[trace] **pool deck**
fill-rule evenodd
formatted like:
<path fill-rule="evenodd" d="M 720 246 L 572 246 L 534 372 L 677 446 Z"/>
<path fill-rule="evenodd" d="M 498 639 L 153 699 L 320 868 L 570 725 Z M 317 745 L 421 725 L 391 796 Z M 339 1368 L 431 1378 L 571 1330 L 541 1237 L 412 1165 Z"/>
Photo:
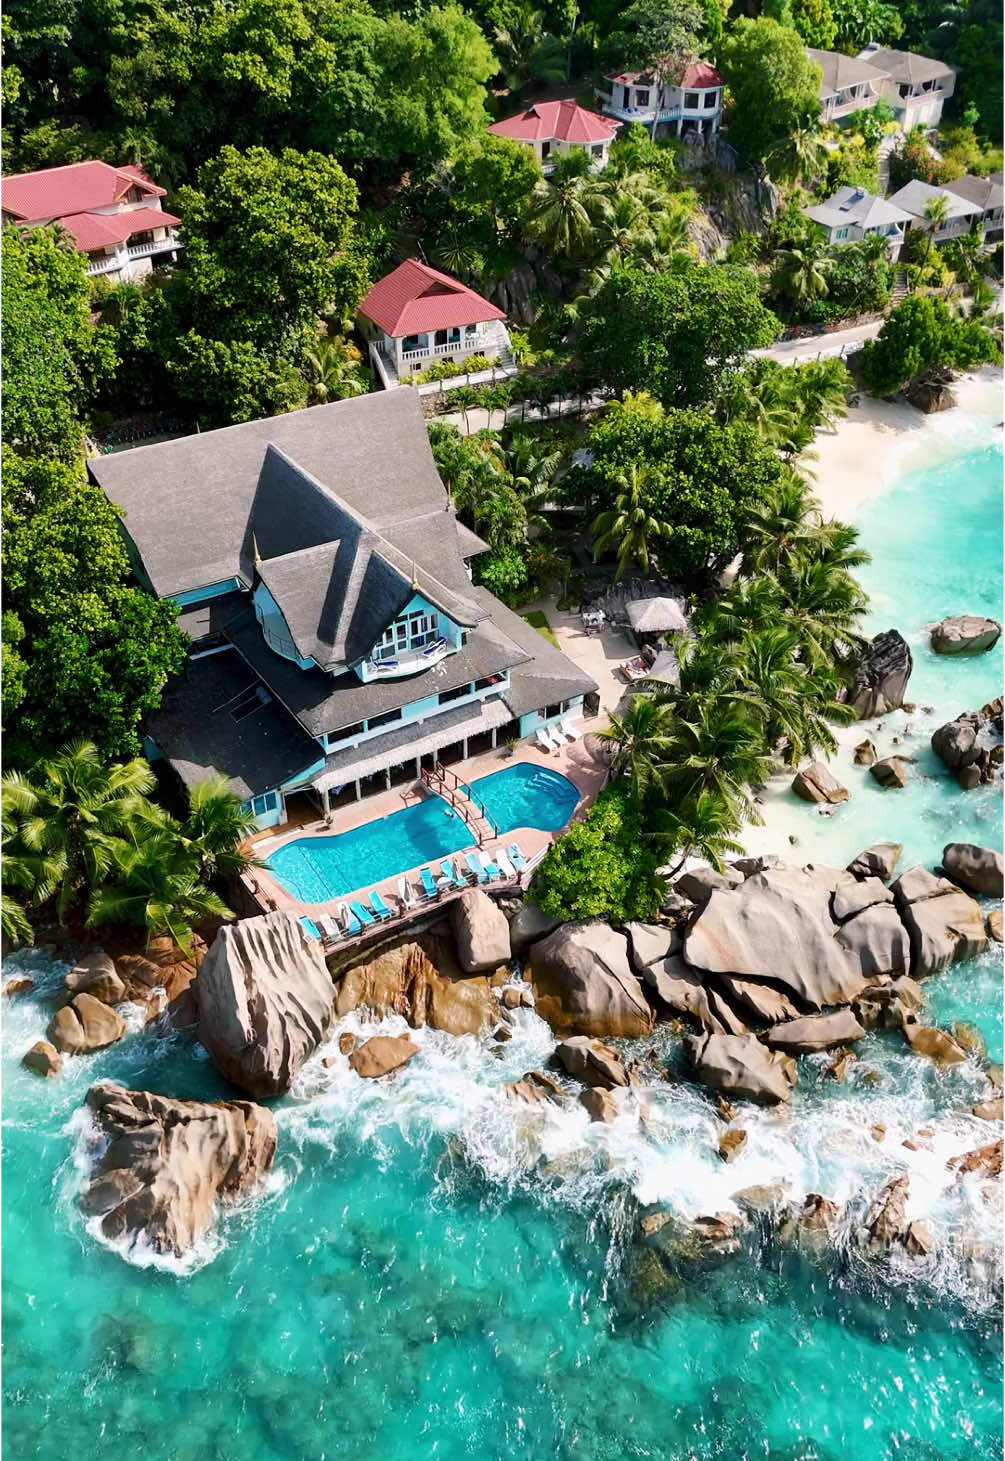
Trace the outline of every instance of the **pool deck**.
<path fill-rule="evenodd" d="M 398 881 L 403 875 L 414 890 L 420 887 L 418 874 L 423 866 L 440 865 L 441 856 L 404 870 L 381 882 L 370 883 L 321 903 L 302 903 L 286 890 L 268 868 L 253 868 L 241 878 L 248 895 L 263 911 L 290 910 L 299 915 L 333 917 L 338 907 L 376 890 L 394 914 L 390 924 L 405 924 L 428 913 L 431 907 L 449 903 L 462 889 L 442 890 L 435 900 L 420 899 L 413 908 L 406 908 L 398 892 Z M 512 755 L 500 749 L 451 765 L 450 769 L 467 782 L 520 763 L 557 770 L 575 785 L 580 797 L 571 820 L 582 817 L 607 779 L 607 761 L 588 730 L 583 729 L 583 737 L 557 752 L 546 753 L 535 745 L 520 743 Z M 412 782 L 336 810 L 329 824 L 319 817 L 316 821 L 280 832 L 263 832 L 246 844 L 262 860 L 290 842 L 317 837 L 331 837 L 383 818 L 431 795 L 423 785 Z M 525 886 L 530 873 L 559 834 L 535 828 L 519 828 L 496 838 L 486 839 L 479 850 L 490 855 L 516 841 L 527 864 L 521 878 L 497 880 L 483 886 L 496 888 Z M 360 935 L 325 941 L 326 950 L 346 947 L 375 930 L 368 928 Z M 448 857 L 476 846 L 473 833 L 470 841 Z"/>

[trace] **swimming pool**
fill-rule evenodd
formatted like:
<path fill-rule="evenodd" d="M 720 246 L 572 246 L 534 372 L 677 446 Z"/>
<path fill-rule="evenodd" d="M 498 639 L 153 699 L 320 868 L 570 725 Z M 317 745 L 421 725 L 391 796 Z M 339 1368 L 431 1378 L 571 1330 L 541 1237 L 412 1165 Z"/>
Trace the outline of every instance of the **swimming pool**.
<path fill-rule="evenodd" d="M 441 797 L 431 797 L 381 819 L 337 835 L 298 839 L 283 846 L 266 859 L 266 866 L 292 896 L 304 903 L 321 903 L 380 882 L 471 846 L 474 838 L 461 817 Z M 475 780 L 470 787 L 479 796 L 502 834 L 524 826 L 556 831 L 569 820 L 580 796 L 575 786 L 565 777 L 547 768 L 521 763 Z"/>

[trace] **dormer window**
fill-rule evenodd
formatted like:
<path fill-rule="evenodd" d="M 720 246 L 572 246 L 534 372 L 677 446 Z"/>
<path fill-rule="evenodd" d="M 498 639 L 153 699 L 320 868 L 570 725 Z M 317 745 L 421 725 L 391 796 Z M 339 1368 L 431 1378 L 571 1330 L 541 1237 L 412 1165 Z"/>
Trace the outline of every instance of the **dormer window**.
<path fill-rule="evenodd" d="M 373 658 L 378 662 L 396 659 L 400 653 L 424 648 L 438 637 L 438 627 L 434 616 L 427 613 L 418 612 L 405 615 L 386 630 L 374 651 Z"/>

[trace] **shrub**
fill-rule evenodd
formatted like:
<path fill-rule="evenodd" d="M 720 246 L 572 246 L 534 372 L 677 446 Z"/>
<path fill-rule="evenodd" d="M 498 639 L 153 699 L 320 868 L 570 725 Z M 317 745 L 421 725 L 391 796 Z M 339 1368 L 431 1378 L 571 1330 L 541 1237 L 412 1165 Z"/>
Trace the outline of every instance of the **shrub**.
<path fill-rule="evenodd" d="M 601 793 L 583 821 L 573 823 L 546 855 L 535 875 L 527 897 L 547 915 L 565 920 L 599 918 L 616 924 L 653 918 L 665 894 L 665 886 L 657 874 L 659 859 L 644 843 L 642 811 L 633 805 L 627 787 L 615 784 Z"/>

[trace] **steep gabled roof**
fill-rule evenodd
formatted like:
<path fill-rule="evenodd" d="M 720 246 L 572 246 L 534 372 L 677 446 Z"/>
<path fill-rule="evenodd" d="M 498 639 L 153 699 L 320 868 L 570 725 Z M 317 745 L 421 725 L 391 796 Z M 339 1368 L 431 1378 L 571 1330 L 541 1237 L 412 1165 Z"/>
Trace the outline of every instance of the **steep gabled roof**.
<path fill-rule="evenodd" d="M 115 168 L 97 159 L 19 175 L 6 176 L 0 183 L 0 204 L 3 210 L 26 222 L 36 222 L 110 206 L 121 201 L 132 187 L 138 187 L 150 197 L 164 196 L 165 190 L 154 183 L 137 167 Z"/>
<path fill-rule="evenodd" d="M 359 312 L 391 338 L 505 319 L 504 312 L 459 281 L 414 259 L 408 259 L 374 285 L 359 306 Z"/>
<path fill-rule="evenodd" d="M 123 242 L 137 233 L 173 226 L 181 222 L 177 217 L 165 211 L 151 208 L 139 208 L 113 214 L 79 213 L 60 217 L 55 221 L 73 237 L 79 251 L 86 252 Z"/>
<path fill-rule="evenodd" d="M 887 74 L 895 83 L 917 85 L 956 74 L 957 68 L 946 62 L 910 52 L 884 48 L 863 51 L 859 58 Z"/>
<path fill-rule="evenodd" d="M 912 216 L 889 200 L 878 197 L 853 186 L 844 186 L 824 202 L 802 209 L 806 216 L 827 227 L 834 227 L 852 223 L 864 229 L 895 223 L 910 223 Z"/>
<path fill-rule="evenodd" d="M 611 140 L 620 124 L 580 106 L 572 99 L 534 103 L 521 112 L 492 124 L 488 129 L 490 133 L 525 142 L 556 140 L 572 143 L 593 144 Z"/>
<path fill-rule="evenodd" d="M 876 87 L 888 74 L 875 62 L 862 58 L 850 57 L 838 52 L 809 48 L 806 55 L 821 69 L 822 75 L 820 90 L 821 98 L 836 94 L 849 87 L 871 82 Z"/>

